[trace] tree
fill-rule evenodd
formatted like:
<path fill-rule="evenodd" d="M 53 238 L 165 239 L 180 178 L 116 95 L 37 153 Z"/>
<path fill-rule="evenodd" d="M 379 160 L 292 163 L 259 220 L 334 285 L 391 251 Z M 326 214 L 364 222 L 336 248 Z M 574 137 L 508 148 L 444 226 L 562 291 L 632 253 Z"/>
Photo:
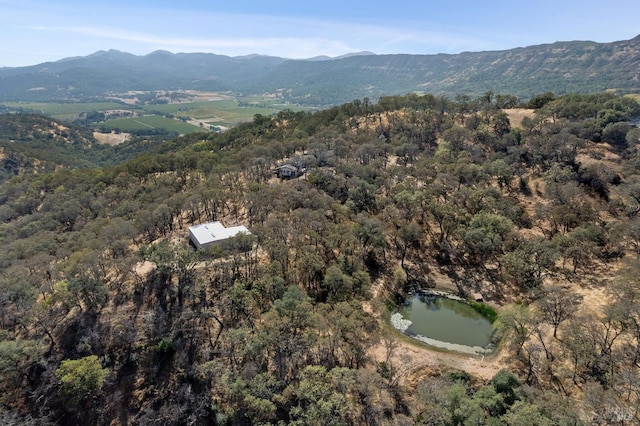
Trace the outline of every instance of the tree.
<path fill-rule="evenodd" d="M 316 320 L 311 303 L 310 297 L 299 286 L 288 286 L 282 297 L 274 302 L 271 310 L 264 315 L 261 330 L 276 368 L 276 375 L 280 381 L 290 382 L 306 363 L 309 349 L 316 338 L 316 335 L 312 327 Z"/>
<path fill-rule="evenodd" d="M 293 419 L 292 425 L 341 425 L 351 423 L 353 411 L 348 397 L 355 383 L 353 371 L 345 368 L 335 368 L 329 372 L 323 366 L 308 366 L 302 372 L 300 381 L 297 386 L 293 386 L 292 392 L 297 402 L 290 412 Z"/>
<path fill-rule="evenodd" d="M 24 314 L 35 302 L 37 291 L 28 281 L 28 270 L 22 265 L 14 265 L 9 267 L 5 267 L 0 273 L 0 327 L 10 329 L 17 326 L 20 319 Z"/>
<path fill-rule="evenodd" d="M 64 270 L 68 278 L 68 290 L 79 300 L 83 302 L 83 307 L 89 312 L 95 312 L 101 308 L 108 300 L 108 293 L 105 284 L 107 277 L 106 265 L 102 256 L 97 250 L 92 250 L 87 248 L 73 253 L 67 260 Z"/>
<path fill-rule="evenodd" d="M 352 368 L 361 368 L 365 362 L 368 348 L 374 343 L 373 333 L 376 328 L 376 322 L 370 315 L 363 311 L 361 304 L 355 301 L 341 302 L 331 305 L 322 303 L 318 307 L 318 318 L 321 325 L 317 327 L 320 335 L 319 342 L 322 364 L 330 367 L 341 366 Z"/>
<path fill-rule="evenodd" d="M 569 258 L 572 259 L 573 273 L 577 273 L 578 267 L 587 267 L 591 259 L 598 251 L 598 246 L 604 245 L 604 231 L 595 225 L 584 225 L 576 228 L 564 236 L 557 238 L 565 259 Z"/>
<path fill-rule="evenodd" d="M 449 237 L 455 230 L 459 223 L 459 221 L 455 207 L 449 203 L 441 203 L 433 201 L 429 201 L 426 208 L 432 216 L 435 221 L 438 225 L 438 235 L 437 242 L 441 244 L 449 239 Z"/>
<path fill-rule="evenodd" d="M 474 216 L 466 227 L 462 230 L 462 238 L 464 242 L 466 251 L 472 261 L 478 264 L 482 264 L 491 258 L 499 255 L 502 251 L 506 235 L 513 229 L 514 225 L 509 219 L 501 215 L 482 211 Z"/>
<path fill-rule="evenodd" d="M 553 426 L 556 424 L 552 420 L 545 416 L 544 411 L 537 405 L 524 401 L 517 401 L 502 418 L 508 426 Z"/>
<path fill-rule="evenodd" d="M 502 263 L 507 276 L 512 278 L 517 285 L 526 288 L 533 288 L 537 287 L 542 283 L 542 279 L 545 272 L 553 268 L 557 254 L 556 250 L 549 241 L 543 238 L 535 238 L 528 241 L 524 241 L 519 247 L 505 254 L 502 258 Z"/>
<path fill-rule="evenodd" d="M 506 278 L 510 278 L 514 284 L 523 288 L 534 288 L 540 285 L 541 281 L 537 276 L 536 278 L 535 270 L 530 260 L 526 255 L 525 251 L 521 249 L 517 249 L 504 255 L 501 260 Z"/>
<path fill-rule="evenodd" d="M 495 391 L 503 395 L 506 404 L 511 405 L 520 398 L 516 394 L 517 388 L 521 386 L 521 382 L 514 374 L 507 370 L 502 369 L 491 378 L 491 383 Z"/>
<path fill-rule="evenodd" d="M 376 186 L 367 182 L 361 178 L 355 177 L 349 181 L 348 197 L 350 201 L 352 201 L 355 212 L 367 211 L 373 213 L 377 213 Z"/>
<path fill-rule="evenodd" d="M 0 339 L 0 406 L 5 407 L 10 407 L 16 405 L 23 396 L 28 371 L 33 364 L 39 361 L 39 358 L 42 354 L 42 346 L 33 341 L 27 340 L 8 340 Z M 0 424 L 3 424 L 1 417 Z"/>
<path fill-rule="evenodd" d="M 636 216 L 620 223 L 614 229 L 616 233 L 619 241 L 628 241 L 628 246 L 634 251 L 636 255 L 636 259 L 640 259 L 640 218 Z"/>
<path fill-rule="evenodd" d="M 558 327 L 561 323 L 574 316 L 581 304 L 583 296 L 554 285 L 549 287 L 538 301 L 538 305 L 543 314 L 543 319 L 548 322 L 553 326 L 554 330 L 553 336 L 557 338 L 557 331 Z"/>
<path fill-rule="evenodd" d="M 552 101 L 557 97 L 551 92 L 546 92 L 546 93 L 532 97 L 528 103 L 528 107 L 534 109 L 540 109 L 548 103 Z"/>
<path fill-rule="evenodd" d="M 338 266 L 332 265 L 326 270 L 323 282 L 323 287 L 328 293 L 328 297 L 329 301 L 335 302 L 347 300 L 350 298 L 353 291 L 353 280 L 349 276 L 344 274 Z"/>
<path fill-rule="evenodd" d="M 416 388 L 416 397 L 421 406 L 419 417 L 423 424 L 448 424 L 451 417 L 449 406 L 450 400 L 450 388 L 455 385 L 460 386 L 462 385 L 452 383 L 448 378 L 442 377 L 435 377 L 421 381 Z"/>
<path fill-rule="evenodd" d="M 474 139 L 474 133 L 470 130 L 465 128 L 459 127 L 454 127 L 447 130 L 443 133 L 443 139 L 450 144 L 448 145 L 452 151 L 457 152 L 462 150 L 466 148 Z"/>
<path fill-rule="evenodd" d="M 617 312 L 620 317 L 624 320 L 625 326 L 625 330 L 628 334 L 635 347 L 630 356 L 632 366 L 640 367 L 640 280 L 637 275 L 639 263 L 637 259 L 633 262 L 630 262 L 608 288 L 608 293 L 613 297 L 612 304 L 613 312 Z"/>
<path fill-rule="evenodd" d="M 492 126 L 496 136 L 501 137 L 506 134 L 508 134 L 511 130 L 511 126 L 510 121 L 507 114 L 503 110 L 499 110 L 494 113 Z"/>
<path fill-rule="evenodd" d="M 512 168 L 507 164 L 505 160 L 501 159 L 498 159 L 490 164 L 488 172 L 497 179 L 497 182 L 501 190 L 506 188 L 508 192 L 511 188 L 511 181 L 513 180 L 514 172 Z"/>
<path fill-rule="evenodd" d="M 61 362 L 60 366 L 55 373 L 61 383 L 63 393 L 64 393 L 70 406 L 75 406 L 82 401 L 91 396 L 95 395 L 97 391 L 101 388 L 110 370 L 102 367 L 97 356 L 91 355 L 86 357 L 75 360 L 65 360 Z"/>
<path fill-rule="evenodd" d="M 495 99 L 495 103 L 498 108 L 503 109 L 509 109 L 518 107 L 519 102 L 518 98 L 510 94 L 496 94 Z"/>
<path fill-rule="evenodd" d="M 501 327 L 514 333 L 514 338 L 510 339 L 510 343 L 515 346 L 518 356 L 521 352 L 524 344 L 532 333 L 532 325 L 534 322 L 531 311 L 528 307 L 521 304 L 509 306 L 502 311 L 499 318 Z"/>
<path fill-rule="evenodd" d="M 394 243 L 400 254 L 401 266 L 404 270 L 405 264 L 406 256 L 410 248 L 419 246 L 422 235 L 422 231 L 419 225 L 413 221 L 401 221 L 400 226 L 396 225 L 397 227 L 393 236 Z"/>
<path fill-rule="evenodd" d="M 473 398 L 469 396 L 466 384 L 459 381 L 449 388 L 449 402 L 448 406 L 450 414 L 450 420 L 448 424 L 458 425 L 461 424 L 483 424 L 487 421 L 485 412 Z"/>
<path fill-rule="evenodd" d="M 584 372 L 588 370 L 588 367 L 596 356 L 596 347 L 595 343 L 591 337 L 589 330 L 593 325 L 588 318 L 578 318 L 574 317 L 568 321 L 563 334 L 563 349 L 568 355 L 572 365 L 572 380 L 574 384 L 578 384 L 577 379 L 584 376 Z"/>
<path fill-rule="evenodd" d="M 604 129 L 602 133 L 602 140 L 609 143 L 619 151 L 623 151 L 627 149 L 628 146 L 627 141 L 627 135 L 633 127 L 627 123 L 621 122 L 617 122 L 608 124 Z"/>
<path fill-rule="evenodd" d="M 195 275 L 194 268 L 200 258 L 200 253 L 188 249 L 184 247 L 172 247 L 166 240 L 156 244 L 152 244 L 141 248 L 140 253 L 143 258 L 156 264 L 157 268 L 154 272 L 158 284 L 157 289 L 161 292 L 165 291 L 166 284 L 171 282 L 172 277 L 176 275 L 178 282 L 177 296 L 179 306 L 182 306 L 185 289 L 194 283 L 195 279 Z"/>
<path fill-rule="evenodd" d="M 376 251 L 381 251 L 383 259 L 385 256 L 385 251 L 386 245 L 383 223 L 379 219 L 365 212 L 361 212 L 356 217 L 353 231 L 355 236 L 359 241 L 362 248 L 363 256 L 363 260 L 368 261 L 372 261 L 376 260 Z"/>

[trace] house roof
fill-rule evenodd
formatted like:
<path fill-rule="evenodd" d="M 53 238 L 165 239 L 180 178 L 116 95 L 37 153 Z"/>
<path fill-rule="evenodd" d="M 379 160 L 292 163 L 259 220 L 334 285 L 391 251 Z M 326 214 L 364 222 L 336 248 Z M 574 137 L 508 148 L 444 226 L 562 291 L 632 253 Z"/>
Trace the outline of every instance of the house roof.
<path fill-rule="evenodd" d="M 215 221 L 196 225 L 189 227 L 189 231 L 192 236 L 197 239 L 197 242 L 202 245 L 227 239 L 235 236 L 239 233 L 243 233 L 250 234 L 249 230 L 244 226 L 225 227 L 221 222 Z"/>
<path fill-rule="evenodd" d="M 288 170 L 297 172 L 299 169 L 300 168 L 296 166 L 291 164 L 286 164 L 276 167 L 276 170 Z"/>

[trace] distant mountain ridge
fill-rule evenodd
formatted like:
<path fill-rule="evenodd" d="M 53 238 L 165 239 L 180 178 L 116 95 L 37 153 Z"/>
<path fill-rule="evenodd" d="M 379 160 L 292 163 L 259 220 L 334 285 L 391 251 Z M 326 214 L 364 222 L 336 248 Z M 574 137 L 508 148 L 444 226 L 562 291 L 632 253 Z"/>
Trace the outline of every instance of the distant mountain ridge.
<path fill-rule="evenodd" d="M 490 91 L 526 98 L 549 91 L 559 94 L 573 92 L 590 93 L 613 89 L 623 92 L 640 92 L 640 35 L 633 39 L 608 43 L 584 41 L 559 42 L 500 51 L 466 52 L 455 54 L 415 55 L 404 54 L 376 55 L 369 52 L 360 52 L 335 58 L 321 57 L 299 60 L 259 55 L 232 57 L 207 53 L 171 53 L 163 50 L 140 56 L 114 50 L 102 51 L 83 57 L 74 57 L 27 67 L 0 68 L 0 101 L 19 100 L 48 100 L 97 98 L 112 92 L 190 89 L 247 93 L 280 92 L 287 101 L 325 106 L 367 97 L 374 100 L 383 95 L 403 94 L 416 91 L 453 96 L 457 94 L 477 95 Z"/>

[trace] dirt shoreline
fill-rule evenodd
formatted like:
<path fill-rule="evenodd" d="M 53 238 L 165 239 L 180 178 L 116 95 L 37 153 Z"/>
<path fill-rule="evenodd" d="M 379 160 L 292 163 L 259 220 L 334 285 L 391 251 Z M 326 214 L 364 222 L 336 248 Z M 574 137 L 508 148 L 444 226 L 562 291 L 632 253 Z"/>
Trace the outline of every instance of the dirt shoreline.
<path fill-rule="evenodd" d="M 374 315 L 378 320 L 383 333 L 386 337 L 368 350 L 371 360 L 377 365 L 382 362 L 390 363 L 398 378 L 398 383 L 402 385 L 409 385 L 414 384 L 437 371 L 452 369 L 464 371 L 484 381 L 489 381 L 500 369 L 507 368 L 506 353 L 499 345 L 493 354 L 485 355 L 472 355 L 453 352 L 431 347 L 402 334 L 391 325 L 386 315 L 380 314 L 385 308 L 381 306 L 374 307 L 370 302 L 364 304 L 363 308 Z M 449 292 L 456 288 L 455 284 L 446 276 L 438 274 L 437 278 L 436 289 Z M 373 285 L 373 300 L 380 301 L 385 283 L 381 280 Z M 387 358 L 389 345 L 392 345 L 391 356 Z"/>

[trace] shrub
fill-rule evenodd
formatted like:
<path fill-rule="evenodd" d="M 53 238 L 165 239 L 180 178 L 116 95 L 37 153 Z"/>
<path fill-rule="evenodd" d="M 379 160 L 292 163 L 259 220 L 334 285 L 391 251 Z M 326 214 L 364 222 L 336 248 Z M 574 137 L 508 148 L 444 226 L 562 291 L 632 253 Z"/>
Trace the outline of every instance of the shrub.
<path fill-rule="evenodd" d="M 497 319 L 498 315 L 496 311 L 491 307 L 483 303 L 476 302 L 474 301 L 470 301 L 470 305 L 475 311 L 479 313 L 486 318 L 493 324 L 496 319 Z"/>
<path fill-rule="evenodd" d="M 60 367 L 55 371 L 56 376 L 60 379 L 63 393 L 67 396 L 68 402 L 71 406 L 75 406 L 82 400 L 92 394 L 96 393 L 101 387 L 108 373 L 108 369 L 102 367 L 100 362 L 97 356 L 92 355 L 76 360 L 66 360 L 62 361 Z"/>
<path fill-rule="evenodd" d="M 175 344 L 169 339 L 168 338 L 164 338 L 160 340 L 160 342 L 154 347 L 155 351 L 161 355 L 169 355 L 173 354 L 176 350 Z"/>

